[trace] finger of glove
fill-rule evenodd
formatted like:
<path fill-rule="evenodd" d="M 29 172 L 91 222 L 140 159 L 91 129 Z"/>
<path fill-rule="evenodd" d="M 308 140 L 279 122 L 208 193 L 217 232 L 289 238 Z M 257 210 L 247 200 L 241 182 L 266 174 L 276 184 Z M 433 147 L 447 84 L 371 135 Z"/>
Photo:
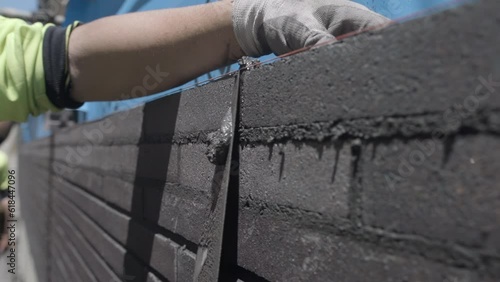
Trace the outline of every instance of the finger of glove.
<path fill-rule="evenodd" d="M 271 19 L 265 22 L 259 30 L 259 42 L 267 42 L 267 45 L 262 47 L 266 50 L 270 50 L 277 55 L 281 55 L 299 49 L 312 46 L 321 43 L 329 41 L 334 41 L 335 37 L 332 35 L 312 17 L 299 20 L 297 17 L 289 16 L 283 16 L 277 18 Z"/>
<path fill-rule="evenodd" d="M 327 29 L 329 33 L 335 36 L 339 36 L 347 33 L 364 30 L 370 27 L 374 27 L 381 26 L 390 22 L 388 18 L 374 12 L 362 5 L 348 1 L 336 1 L 336 3 L 319 7 L 314 13 L 314 17 Z"/>

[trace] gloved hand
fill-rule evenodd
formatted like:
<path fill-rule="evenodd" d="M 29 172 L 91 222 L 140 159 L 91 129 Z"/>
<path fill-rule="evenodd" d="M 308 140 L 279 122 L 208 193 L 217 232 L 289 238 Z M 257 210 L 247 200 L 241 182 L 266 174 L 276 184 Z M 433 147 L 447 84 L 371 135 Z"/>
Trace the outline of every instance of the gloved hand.
<path fill-rule="evenodd" d="M 364 6 L 347 0 L 234 0 L 233 15 L 233 24 L 237 40 L 246 55 L 256 57 L 273 52 L 278 55 L 287 53 L 305 47 L 328 41 L 334 41 L 336 36 L 374 26 L 378 26 L 388 22 L 388 19 L 370 10 Z"/>

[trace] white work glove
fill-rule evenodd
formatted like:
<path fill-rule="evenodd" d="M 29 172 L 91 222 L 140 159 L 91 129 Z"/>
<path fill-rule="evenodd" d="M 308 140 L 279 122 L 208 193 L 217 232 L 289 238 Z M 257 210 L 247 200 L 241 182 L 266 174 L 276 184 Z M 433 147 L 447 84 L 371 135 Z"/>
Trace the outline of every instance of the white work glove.
<path fill-rule="evenodd" d="M 234 0 L 233 15 L 233 24 L 237 40 L 246 55 L 256 57 L 268 54 L 272 52 L 278 55 L 284 54 L 302 48 L 329 41 L 335 41 L 335 36 L 361 30 L 368 27 L 382 25 L 390 20 L 370 10 L 364 6 L 347 0 Z"/>

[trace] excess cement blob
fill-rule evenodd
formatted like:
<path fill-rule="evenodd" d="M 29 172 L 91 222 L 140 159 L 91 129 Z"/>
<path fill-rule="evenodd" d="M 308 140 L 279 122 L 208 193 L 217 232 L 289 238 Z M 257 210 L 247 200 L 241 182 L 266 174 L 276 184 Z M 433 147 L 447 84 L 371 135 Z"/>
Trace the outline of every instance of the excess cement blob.
<path fill-rule="evenodd" d="M 209 134 L 208 137 L 209 145 L 206 154 L 207 157 L 210 162 L 216 165 L 225 165 L 231 140 L 233 135 L 233 130 L 232 112 L 230 107 L 222 122 L 221 128 L 215 132 Z"/>

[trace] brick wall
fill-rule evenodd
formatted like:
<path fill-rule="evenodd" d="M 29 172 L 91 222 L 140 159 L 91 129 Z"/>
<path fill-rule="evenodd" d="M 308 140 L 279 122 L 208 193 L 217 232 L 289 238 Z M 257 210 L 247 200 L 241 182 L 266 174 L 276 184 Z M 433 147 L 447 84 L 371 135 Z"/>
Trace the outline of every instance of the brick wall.
<path fill-rule="evenodd" d="M 40 281 L 193 281 L 196 263 L 203 265 L 199 281 L 284 281 L 497 281 L 500 277 L 500 100 L 499 94 L 500 52 L 498 1 L 484 0 L 467 6 L 361 35 L 336 44 L 316 49 L 243 73 L 241 77 L 238 131 L 231 163 L 216 165 L 207 158 L 207 150 L 231 107 L 237 78 L 230 77 L 117 114 L 103 120 L 62 130 L 50 138 L 23 145 L 20 157 L 23 207 L 31 238 Z M 225 192 L 221 178 L 226 165 L 232 165 L 226 206 L 223 200 Z M 206 241 L 207 221 L 210 229 L 223 231 L 225 236 Z M 225 218 L 215 211 L 222 207 L 226 212 Z"/>

